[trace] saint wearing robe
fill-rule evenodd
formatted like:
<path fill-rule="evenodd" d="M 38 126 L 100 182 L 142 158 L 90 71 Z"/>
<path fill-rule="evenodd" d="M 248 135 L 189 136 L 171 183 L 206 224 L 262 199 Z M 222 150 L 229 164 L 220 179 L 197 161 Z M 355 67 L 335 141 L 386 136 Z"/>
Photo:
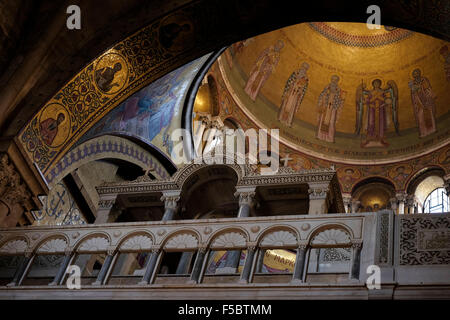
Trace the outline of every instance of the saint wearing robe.
<path fill-rule="evenodd" d="M 95 71 L 95 80 L 97 84 L 97 85 L 101 90 L 105 92 L 109 92 L 112 88 L 120 85 L 117 83 L 113 83 L 115 75 L 118 72 L 122 69 L 122 66 L 120 62 L 116 63 L 115 64 L 113 68 L 109 67 L 105 67 Z"/>
<path fill-rule="evenodd" d="M 389 145 L 385 138 L 386 133 L 392 122 L 398 135 L 398 115 L 397 111 L 398 101 L 398 90 L 395 82 L 391 80 L 387 82 L 387 88 L 381 88 L 382 82 L 379 78 L 372 81 L 372 90 L 367 90 L 363 84 L 357 88 L 356 97 L 357 98 L 356 131 L 358 135 L 362 133 L 365 134 L 365 139 L 361 142 L 361 147 L 385 147 Z"/>
<path fill-rule="evenodd" d="M 279 61 L 280 57 L 280 51 L 284 47 L 284 43 L 280 39 L 276 44 L 268 48 L 261 53 L 254 65 L 251 71 L 247 82 L 245 87 L 245 91 L 254 102 L 260 90 L 266 81 L 273 72 Z"/>
<path fill-rule="evenodd" d="M 303 99 L 307 89 L 309 81 L 307 74 L 307 70 L 309 69 L 309 63 L 304 62 L 299 70 L 292 73 L 287 82 L 282 96 L 282 100 L 280 109 L 278 115 L 278 120 L 282 123 L 288 126 L 292 126 L 293 118 L 299 107 Z"/>
<path fill-rule="evenodd" d="M 336 123 L 338 116 L 339 111 L 342 107 L 344 103 L 345 96 L 345 92 L 338 86 L 339 78 L 336 74 L 331 77 L 331 82 L 324 88 L 319 97 L 318 106 L 318 121 L 317 138 L 324 141 L 330 142 L 334 142 L 335 128 Z"/>
<path fill-rule="evenodd" d="M 52 118 L 48 118 L 40 123 L 40 132 L 42 140 L 48 145 L 51 146 L 58 132 L 58 126 L 65 120 L 65 116 L 63 113 L 59 113 L 56 120 Z"/>
<path fill-rule="evenodd" d="M 430 82 L 426 77 L 421 76 L 421 72 L 419 69 L 415 69 L 412 74 L 413 78 L 414 79 L 409 82 L 409 86 L 411 91 L 411 98 L 418 128 L 419 128 L 419 137 L 424 137 L 435 132 L 436 131 L 435 114 L 435 104 L 434 100 L 436 97 L 432 91 Z"/>

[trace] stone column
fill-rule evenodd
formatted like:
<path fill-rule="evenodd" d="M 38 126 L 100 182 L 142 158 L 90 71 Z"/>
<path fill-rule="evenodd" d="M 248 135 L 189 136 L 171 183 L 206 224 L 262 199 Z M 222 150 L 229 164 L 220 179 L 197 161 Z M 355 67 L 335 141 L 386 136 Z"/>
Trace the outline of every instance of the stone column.
<path fill-rule="evenodd" d="M 405 212 L 405 205 L 407 197 L 407 196 L 406 192 L 400 192 L 396 194 L 396 197 L 398 201 L 398 213 L 400 214 L 404 214 Z"/>
<path fill-rule="evenodd" d="M 360 270 L 360 260 L 362 245 L 363 244 L 359 242 L 355 242 L 353 243 L 352 244 L 352 257 L 350 275 L 349 274 L 350 279 L 354 279 L 359 280 Z"/>
<path fill-rule="evenodd" d="M 412 214 L 414 213 L 415 209 L 416 200 L 414 195 L 408 195 L 406 199 L 406 209 L 407 213 Z"/>
<path fill-rule="evenodd" d="M 69 265 L 74 256 L 72 251 L 67 250 L 65 253 L 65 256 L 63 261 L 58 271 L 53 280 L 53 281 L 48 284 L 50 286 L 60 285 L 66 273 L 67 268 Z"/>
<path fill-rule="evenodd" d="M 239 197 L 239 206 L 238 217 L 249 217 L 252 209 L 254 205 L 255 201 L 254 199 L 256 194 L 255 189 L 256 191 L 256 187 L 248 187 L 244 188 L 235 188 L 238 190 L 234 193 L 235 197 Z"/>
<path fill-rule="evenodd" d="M 329 189 L 328 184 L 318 183 L 309 183 L 309 210 L 308 215 L 315 215 L 326 214 L 328 211 L 328 197 Z"/>
<path fill-rule="evenodd" d="M 117 196 L 117 194 L 103 194 L 105 195 L 100 195 L 100 199 L 98 203 L 98 209 L 96 217 L 95 224 L 100 224 L 104 223 L 111 222 L 111 211 L 113 207 L 116 202 Z"/>
<path fill-rule="evenodd" d="M 256 269 L 255 272 L 258 273 L 262 272 L 262 270 L 264 262 L 264 258 L 266 249 L 260 248 L 258 251 L 258 256 L 256 265 Z"/>
<path fill-rule="evenodd" d="M 176 274 L 184 274 L 188 273 L 188 270 L 193 256 L 193 252 L 183 252 L 182 254 L 176 270 Z"/>
<path fill-rule="evenodd" d="M 358 200 L 353 200 L 352 198 L 351 203 L 351 213 L 357 213 L 361 205 L 361 202 Z"/>
<path fill-rule="evenodd" d="M 240 280 L 241 283 L 249 283 L 251 279 L 253 266 L 254 264 L 254 258 L 256 250 L 256 246 L 252 245 L 247 248 L 247 254 L 244 266 L 244 268 L 241 275 Z"/>
<path fill-rule="evenodd" d="M 393 213 L 397 213 L 398 205 L 398 201 L 396 197 L 394 197 L 389 199 L 391 205 L 391 209 L 395 212 Z"/>
<path fill-rule="evenodd" d="M 351 194 L 342 194 L 343 201 L 346 214 L 347 213 L 351 213 L 352 211 L 351 203 L 352 201 Z"/>
<path fill-rule="evenodd" d="M 105 281 L 107 276 L 110 269 L 116 253 L 115 252 L 114 250 L 108 250 L 107 255 L 100 271 L 95 282 L 92 283 L 92 285 L 101 285 L 105 284 Z"/>
<path fill-rule="evenodd" d="M 164 214 L 162 218 L 162 221 L 168 221 L 173 220 L 175 214 L 176 214 L 178 207 L 178 202 L 180 198 L 180 193 L 181 192 L 178 191 L 174 192 L 163 192 L 163 195 L 160 200 L 164 202 L 165 211 Z"/>
<path fill-rule="evenodd" d="M 195 131 L 194 138 L 194 148 L 197 156 L 203 155 L 202 154 L 202 148 L 203 136 L 206 129 L 207 128 L 211 126 L 211 117 L 210 115 L 205 113 L 200 115 L 199 118 L 198 122 L 198 126 Z"/>
<path fill-rule="evenodd" d="M 18 286 L 20 286 L 25 277 L 29 270 L 34 260 L 35 256 L 32 252 L 26 252 L 25 255 L 24 259 L 16 271 L 11 282 L 7 284 L 7 287 Z"/>
<path fill-rule="evenodd" d="M 146 267 L 146 270 L 142 280 L 138 283 L 141 285 L 145 285 L 152 284 L 154 280 L 157 266 L 159 259 L 161 255 L 161 251 L 158 247 L 157 249 L 153 249 Z"/>
<path fill-rule="evenodd" d="M 206 141 L 207 141 L 203 150 L 203 154 L 206 153 L 210 152 L 212 147 L 211 146 L 218 130 L 220 130 L 225 126 L 220 118 L 221 117 L 214 117 L 212 119 L 208 129 L 207 130 L 207 134 Z"/>
<path fill-rule="evenodd" d="M 203 268 L 205 260 L 207 249 L 206 247 L 199 247 L 197 253 L 196 259 L 194 263 L 193 269 L 191 273 L 190 283 L 200 283 L 202 279 Z"/>
<path fill-rule="evenodd" d="M 443 177 L 444 183 L 444 187 L 448 196 L 450 197 L 450 174 L 448 174 Z"/>
<path fill-rule="evenodd" d="M 303 275 L 305 264 L 305 259 L 306 255 L 307 245 L 306 243 L 301 243 L 303 244 L 300 244 L 297 250 L 295 266 L 294 267 L 293 277 L 291 281 L 293 283 L 302 283 L 303 281 Z"/>

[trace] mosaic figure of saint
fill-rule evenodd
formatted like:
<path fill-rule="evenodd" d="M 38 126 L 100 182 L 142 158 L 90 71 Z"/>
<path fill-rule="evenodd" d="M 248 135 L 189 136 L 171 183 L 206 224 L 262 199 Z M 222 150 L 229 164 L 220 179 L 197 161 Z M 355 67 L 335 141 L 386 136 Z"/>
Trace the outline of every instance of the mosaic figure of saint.
<path fill-rule="evenodd" d="M 335 129 L 336 121 L 338 120 L 339 110 L 343 107 L 345 98 L 345 92 L 338 86 L 339 78 L 336 74 L 331 77 L 331 82 L 324 88 L 319 97 L 318 104 L 318 125 L 316 137 L 321 140 L 329 142 L 334 142 Z"/>
<path fill-rule="evenodd" d="M 255 63 L 251 71 L 247 82 L 245 86 L 245 91 L 254 102 L 260 90 L 263 86 L 266 81 L 269 77 L 274 71 L 280 59 L 280 52 L 284 45 L 283 41 L 279 40 L 272 46 L 266 49 L 260 54 Z"/>
<path fill-rule="evenodd" d="M 305 95 L 306 91 L 308 87 L 309 79 L 307 75 L 307 71 L 309 68 L 309 63 L 304 62 L 298 70 L 293 72 L 290 76 L 285 86 L 284 93 L 283 91 L 281 106 L 278 115 L 278 120 L 282 123 L 288 126 L 292 126 L 293 119 Z"/>
<path fill-rule="evenodd" d="M 397 135 L 399 131 L 398 114 L 398 91 L 396 83 L 391 80 L 387 82 L 387 87 L 382 88 L 382 82 L 379 78 L 372 81 L 372 89 L 366 89 L 364 82 L 358 86 L 356 93 L 356 134 L 365 136 L 360 147 L 385 147 L 389 145 L 385 139 L 385 134 L 392 122 Z"/>
<path fill-rule="evenodd" d="M 63 113 L 59 113 L 56 120 L 52 118 L 48 118 L 40 123 L 40 132 L 42 140 L 48 145 L 52 145 L 53 142 L 58 133 L 58 126 L 65 120 L 65 116 Z"/>
<path fill-rule="evenodd" d="M 122 64 L 118 62 L 116 63 L 115 63 L 113 68 L 109 67 L 107 67 L 101 68 L 95 71 L 95 80 L 97 84 L 97 85 L 101 90 L 105 92 L 109 92 L 112 88 L 120 85 L 117 83 L 113 82 L 114 80 L 115 74 L 121 70 L 122 68 Z"/>
<path fill-rule="evenodd" d="M 447 82 L 448 81 L 450 81 L 450 51 L 447 45 L 445 45 L 440 49 L 440 53 L 444 60 L 444 69 Z"/>
<path fill-rule="evenodd" d="M 416 120 L 419 131 L 419 137 L 424 137 L 435 132 L 436 131 L 435 114 L 435 99 L 436 97 L 432 90 L 429 80 L 421 75 L 421 71 L 419 69 L 415 69 L 412 73 L 413 79 L 408 83 L 411 91 L 411 99 Z"/>

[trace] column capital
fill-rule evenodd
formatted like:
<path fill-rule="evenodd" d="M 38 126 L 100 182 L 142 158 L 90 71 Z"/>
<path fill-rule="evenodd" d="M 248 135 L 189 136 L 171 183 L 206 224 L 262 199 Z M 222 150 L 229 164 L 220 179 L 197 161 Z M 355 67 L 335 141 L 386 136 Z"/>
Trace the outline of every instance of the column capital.
<path fill-rule="evenodd" d="M 114 205 L 116 201 L 117 197 L 117 194 L 108 194 L 106 195 L 101 195 L 99 200 L 98 203 L 98 207 L 99 211 L 101 209 L 107 210 L 111 209 Z"/>
<path fill-rule="evenodd" d="M 398 199 L 395 197 L 393 197 L 389 199 L 391 206 L 392 209 L 395 210 L 398 208 Z"/>
<path fill-rule="evenodd" d="M 447 195 L 450 195 L 450 173 L 448 174 L 443 177 L 444 183 L 444 187 L 447 193 Z"/>
<path fill-rule="evenodd" d="M 310 200 L 322 199 L 326 199 L 330 191 L 329 184 L 319 183 L 308 183 L 309 187 L 308 191 Z"/>
<path fill-rule="evenodd" d="M 241 206 L 245 204 L 251 206 L 254 204 L 256 193 L 256 187 L 246 187 L 244 188 L 236 188 L 236 192 L 234 194 L 235 197 L 239 197 L 239 206 Z"/>
<path fill-rule="evenodd" d="M 180 199 L 180 192 L 178 191 L 174 192 L 163 192 L 163 196 L 159 199 L 164 202 L 165 209 L 169 209 L 176 210 L 178 207 L 178 202 Z"/>
<path fill-rule="evenodd" d="M 353 240 L 351 246 L 351 247 L 356 249 L 360 249 L 362 248 L 362 244 L 363 244 L 361 240 Z"/>
<path fill-rule="evenodd" d="M 220 129 L 224 127 L 224 124 L 222 120 L 219 116 L 215 116 L 217 117 L 212 117 L 209 126 L 211 128 Z"/>
<path fill-rule="evenodd" d="M 405 202 L 407 198 L 407 193 L 404 191 L 399 191 L 401 192 L 397 192 L 395 196 L 397 200 L 401 202 Z"/>

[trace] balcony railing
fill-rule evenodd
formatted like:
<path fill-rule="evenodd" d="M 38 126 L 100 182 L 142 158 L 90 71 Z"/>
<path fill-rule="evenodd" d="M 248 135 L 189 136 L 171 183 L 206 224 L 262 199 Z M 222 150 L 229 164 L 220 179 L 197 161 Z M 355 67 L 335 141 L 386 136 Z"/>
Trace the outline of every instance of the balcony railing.
<path fill-rule="evenodd" d="M 0 230 L 0 297 L 25 296 L 31 292 L 45 292 L 56 297 L 75 295 L 81 292 L 111 292 L 129 290 L 142 293 L 150 290 L 177 291 L 202 289 L 259 290 L 280 290 L 286 294 L 295 288 L 313 288 L 366 291 L 365 282 L 369 275 L 367 266 L 376 265 L 382 271 L 381 282 L 385 284 L 399 282 L 413 284 L 425 283 L 450 285 L 450 257 L 450 218 L 449 214 L 397 216 L 389 211 L 374 213 L 258 217 L 244 218 L 122 223 L 76 226 L 29 227 Z M 409 278 L 414 273 L 417 279 Z"/>

